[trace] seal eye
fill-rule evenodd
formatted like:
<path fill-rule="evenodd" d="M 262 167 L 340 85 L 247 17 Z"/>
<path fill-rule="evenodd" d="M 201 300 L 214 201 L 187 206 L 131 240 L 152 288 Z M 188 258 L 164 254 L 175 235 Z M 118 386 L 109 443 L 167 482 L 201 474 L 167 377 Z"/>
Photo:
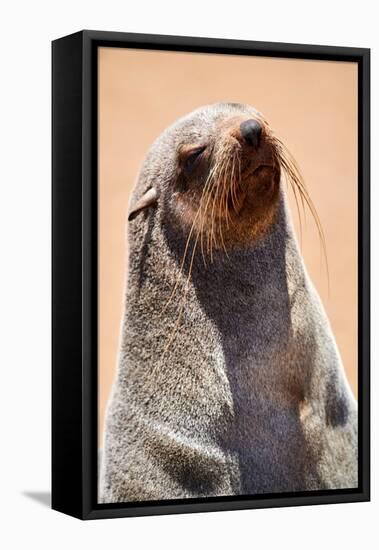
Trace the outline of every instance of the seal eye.
<path fill-rule="evenodd" d="M 185 159 L 184 165 L 185 171 L 189 172 L 193 171 L 196 166 L 201 158 L 202 153 L 206 150 L 206 146 L 201 146 L 188 152 Z"/>

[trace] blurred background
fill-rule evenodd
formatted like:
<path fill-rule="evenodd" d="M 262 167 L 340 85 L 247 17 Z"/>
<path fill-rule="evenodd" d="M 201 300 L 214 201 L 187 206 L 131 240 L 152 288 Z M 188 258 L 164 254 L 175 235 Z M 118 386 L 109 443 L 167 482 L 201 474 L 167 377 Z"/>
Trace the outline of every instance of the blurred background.
<path fill-rule="evenodd" d="M 121 316 L 124 305 L 124 289 L 127 266 L 126 224 L 129 196 L 136 180 L 141 163 L 151 143 L 165 128 L 179 117 L 202 105 L 222 101 L 248 103 L 262 112 L 277 135 L 281 137 L 296 159 L 305 178 L 306 185 L 319 214 L 325 234 L 329 268 L 330 289 L 317 231 L 309 211 L 302 229 L 302 252 L 309 273 L 320 295 L 333 329 L 351 388 L 357 395 L 357 66 L 353 63 L 180 53 L 114 48 L 99 48 L 99 191 L 99 258 L 99 315 L 98 410 L 99 444 L 101 448 L 105 409 L 117 363 Z M 300 234 L 295 202 L 289 191 L 288 195 L 295 229 Z"/>

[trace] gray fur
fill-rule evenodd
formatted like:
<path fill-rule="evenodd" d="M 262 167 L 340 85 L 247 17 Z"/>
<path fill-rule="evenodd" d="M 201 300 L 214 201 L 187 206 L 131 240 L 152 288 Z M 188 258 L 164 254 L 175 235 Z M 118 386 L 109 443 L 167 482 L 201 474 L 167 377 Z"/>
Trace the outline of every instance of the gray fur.
<path fill-rule="evenodd" d="M 167 129 L 155 143 L 146 158 L 132 200 L 133 205 L 151 185 L 159 188 L 160 199 L 156 207 L 140 214 L 129 225 L 129 267 L 118 369 L 107 413 L 99 495 L 100 502 L 117 502 L 347 488 L 357 487 L 357 407 L 346 381 L 339 353 L 321 302 L 306 272 L 293 232 L 283 189 L 280 193 L 279 212 L 272 228 L 259 243 L 231 250 L 228 257 L 219 251 L 212 262 L 204 265 L 201 254 L 196 254 L 187 292 L 188 260 L 181 273 L 180 268 L 186 237 L 171 210 L 170 181 L 174 176 L 176 151 L 179 144 L 202 139 L 212 133 L 216 121 L 234 114 L 251 112 L 252 108 L 233 104 L 218 104 L 197 110 Z M 164 310 L 178 277 L 179 284 L 173 298 Z M 180 324 L 176 327 L 182 299 L 185 304 Z M 168 339 L 177 331 L 166 352 Z"/>

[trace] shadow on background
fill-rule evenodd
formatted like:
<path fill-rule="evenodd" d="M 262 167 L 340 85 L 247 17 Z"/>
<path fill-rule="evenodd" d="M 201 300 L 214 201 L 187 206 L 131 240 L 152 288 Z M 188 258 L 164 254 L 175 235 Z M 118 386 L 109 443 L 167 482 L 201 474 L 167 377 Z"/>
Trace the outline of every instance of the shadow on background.
<path fill-rule="evenodd" d="M 22 494 L 27 497 L 44 506 L 50 507 L 51 505 L 51 492 L 45 491 L 24 491 Z"/>

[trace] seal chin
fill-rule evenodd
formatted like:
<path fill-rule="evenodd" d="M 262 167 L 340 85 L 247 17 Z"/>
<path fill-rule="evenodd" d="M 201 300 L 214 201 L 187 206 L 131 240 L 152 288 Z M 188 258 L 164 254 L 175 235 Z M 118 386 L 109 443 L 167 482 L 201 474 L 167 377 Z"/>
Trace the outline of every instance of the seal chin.
<path fill-rule="evenodd" d="M 275 196 L 280 183 L 280 170 L 273 164 L 265 163 L 261 163 L 249 170 L 247 174 L 241 176 L 241 180 L 238 186 L 237 201 L 239 205 L 239 209 L 234 213 L 239 214 L 244 207 L 254 210 L 256 208 L 262 208 L 265 202 L 269 205 Z M 235 205 L 232 201 L 228 201 L 228 207 L 232 210 Z"/>
<path fill-rule="evenodd" d="M 280 172 L 272 165 L 262 164 L 253 171 L 252 178 L 253 186 L 255 186 L 258 193 L 268 193 L 274 190 L 275 187 L 279 185 L 280 177 Z"/>

